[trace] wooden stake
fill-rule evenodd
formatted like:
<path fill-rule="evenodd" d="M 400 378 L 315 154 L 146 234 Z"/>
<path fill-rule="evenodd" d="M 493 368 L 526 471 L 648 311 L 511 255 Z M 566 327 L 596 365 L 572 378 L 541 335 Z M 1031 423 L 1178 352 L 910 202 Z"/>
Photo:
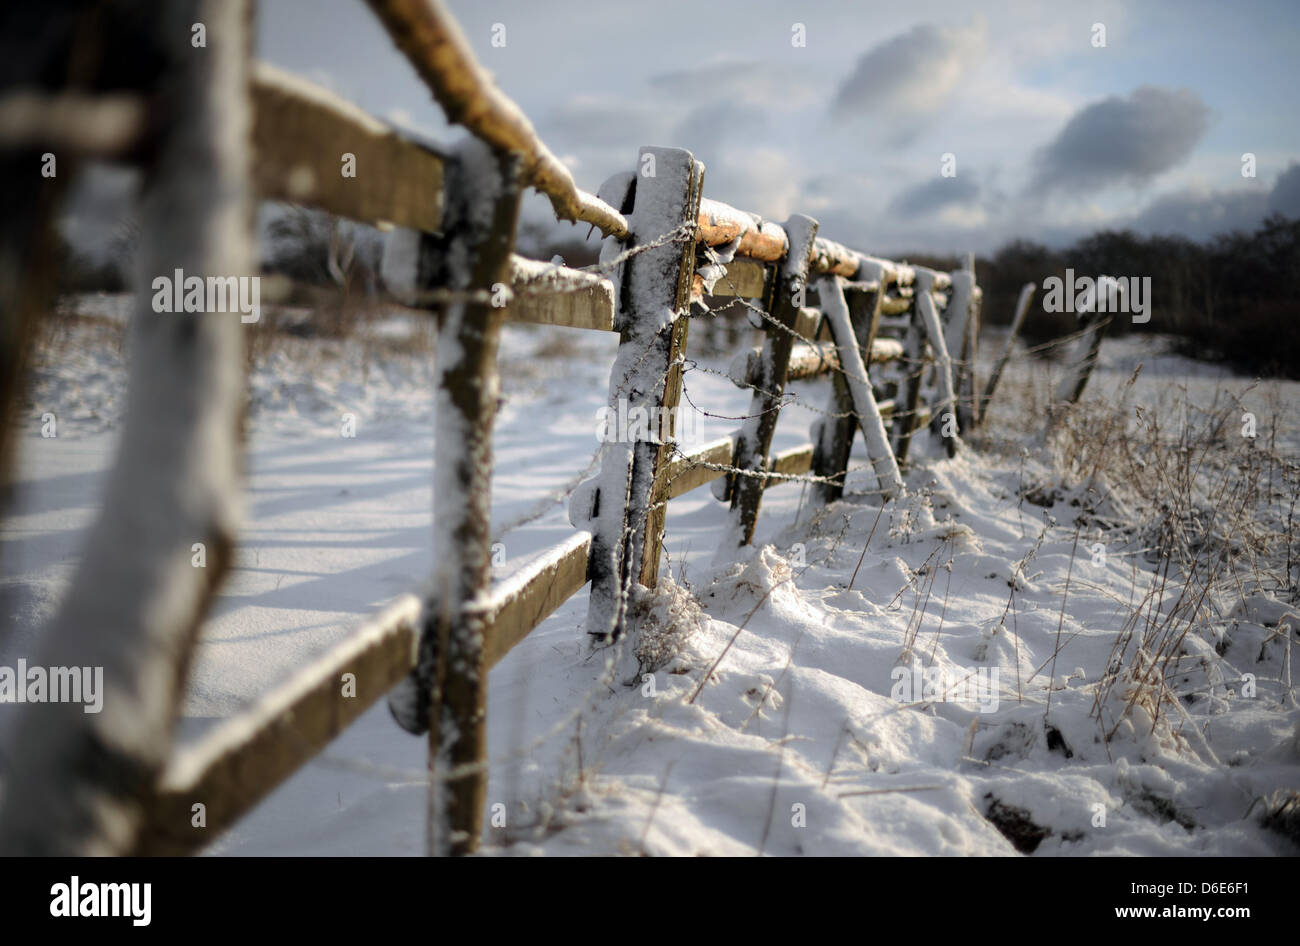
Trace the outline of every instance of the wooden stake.
<path fill-rule="evenodd" d="M 745 471 L 763 472 L 769 452 L 788 372 L 788 363 L 794 340 L 792 333 L 769 324 L 760 367 L 760 378 L 751 402 L 748 419 L 738 435 L 734 466 Z M 774 321 L 791 330 L 796 323 L 803 303 L 818 225 L 816 219 L 796 214 L 784 225 L 790 244 L 788 253 L 779 266 L 768 308 Z M 742 546 L 752 543 L 765 482 L 761 476 L 736 476 L 731 486 L 732 533 L 726 540 Z"/>
<path fill-rule="evenodd" d="M 1013 353 L 1015 341 L 1027 315 L 1036 287 L 1035 283 L 1030 282 L 1023 286 L 1018 300 L 1006 343 L 989 379 L 981 401 L 981 421 L 986 414 L 989 402 L 995 392 L 1006 364 Z"/>
<path fill-rule="evenodd" d="M 895 403 L 902 408 L 893 412 L 891 431 L 891 440 L 896 461 L 901 468 L 905 467 L 913 434 L 919 425 L 917 411 L 920 404 L 922 382 L 925 369 L 925 341 L 926 335 L 916 298 L 914 295 L 910 300 L 911 315 L 904 339 L 904 356 L 906 373 L 901 380 Z"/>
<path fill-rule="evenodd" d="M 483 296 L 447 306 L 440 314 L 437 348 L 438 373 L 434 507 L 435 604 L 426 610 L 423 647 L 436 644 L 436 677 L 431 683 L 433 712 L 428 736 L 431 777 L 428 843 L 430 855 L 471 854 L 479 844 L 487 778 L 485 708 L 487 676 L 484 639 L 491 554 L 490 515 L 491 440 L 500 386 L 496 363 L 499 331 L 506 310 L 485 298 L 508 285 L 522 186 L 519 156 L 494 150 L 475 139 L 468 139 L 449 166 L 443 236 L 419 281 Z"/>
<path fill-rule="evenodd" d="M 813 483 L 814 501 L 823 505 L 837 500 L 843 496 L 845 476 L 857 425 L 852 415 L 853 399 L 843 372 L 834 372 L 832 380 L 832 393 L 827 412 L 841 416 L 820 418 L 814 425 L 813 440 L 816 445 L 812 469 L 815 475 L 836 481 Z M 860 348 L 865 365 L 869 365 L 872 344 L 880 317 L 883 286 L 878 284 L 874 291 L 845 291 L 855 338 Z"/>
<path fill-rule="evenodd" d="M 931 350 L 934 354 L 934 373 L 936 381 L 936 399 L 931 405 L 932 414 L 931 427 L 939 433 L 950 457 L 955 454 L 957 440 L 956 433 L 950 434 L 944 432 L 950 418 L 946 416 L 951 412 L 951 419 L 954 426 L 958 423 L 956 414 L 957 406 L 953 378 L 953 367 L 931 291 L 931 271 L 918 268 L 917 273 L 916 302 Z"/>
<path fill-rule="evenodd" d="M 681 367 L 676 363 L 685 348 L 695 251 L 693 234 L 641 252 L 624 263 L 616 321 L 622 338 L 609 384 L 611 418 L 631 418 L 644 411 L 647 438 L 664 434 L 671 440 L 681 388 Z M 592 491 L 581 495 L 589 510 L 574 509 L 574 524 L 589 524 L 593 535 L 589 565 L 592 587 L 586 624 L 587 632 L 599 640 L 614 639 L 621 633 L 628 585 L 634 580 L 650 585 L 656 581 L 664 511 L 650 509 L 671 452 L 670 446 L 647 439 L 631 439 L 632 430 L 620 430 L 621 422 L 612 424 L 601 469 Z M 654 243 L 685 225 L 695 227 L 705 167 L 690 152 L 678 149 L 647 147 L 640 149 L 636 174 L 630 184 L 632 234 L 628 248 Z M 660 421 L 671 418 L 665 430 Z"/>
<path fill-rule="evenodd" d="M 848 306 L 839 284 L 839 276 L 822 276 L 818 283 L 818 291 L 824 313 L 836 345 L 846 385 L 849 390 L 853 416 L 863 434 L 869 457 L 876 473 L 879 487 L 889 495 L 895 495 L 903 489 L 903 481 L 886 435 L 882 419 L 871 388 L 866 366 L 858 346 Z"/>

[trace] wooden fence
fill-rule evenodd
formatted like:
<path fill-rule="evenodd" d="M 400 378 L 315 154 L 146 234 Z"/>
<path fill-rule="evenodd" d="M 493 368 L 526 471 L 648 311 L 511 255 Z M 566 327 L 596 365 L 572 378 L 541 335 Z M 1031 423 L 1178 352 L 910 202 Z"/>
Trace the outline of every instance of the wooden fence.
<path fill-rule="evenodd" d="M 821 237 L 816 220 L 799 214 L 779 225 L 704 197 L 705 166 L 684 149 L 647 147 L 594 195 L 580 190 L 521 113 L 482 72 L 455 23 L 437 0 L 367 0 L 450 119 L 473 133 L 454 153 L 440 153 L 304 81 L 250 61 L 245 4 L 187 0 L 154 6 L 159 21 L 144 41 L 158 62 L 124 97 L 142 107 L 156 93 L 169 105 L 158 120 L 120 128 L 111 150 L 83 144 L 83 153 L 128 155 L 146 165 L 141 273 L 246 274 L 252 266 L 251 198 L 286 200 L 392 230 L 413 246 L 407 292 L 438 319 L 433 591 L 424 600 L 407 595 L 265 697 L 177 754 L 167 751 L 198 626 L 235 543 L 240 345 L 238 320 L 220 312 L 158 316 L 141 297 L 135 319 L 143 326 L 120 457 L 67 601 L 48 634 L 51 663 L 106 665 L 105 713 L 24 717 L 0 815 L 0 850 L 47 853 L 190 853 L 211 842 L 384 695 L 399 687 L 395 713 L 406 728 L 429 733 L 429 851 L 438 854 L 472 853 L 480 841 L 486 779 L 486 690 L 489 670 L 554 610 L 590 583 L 586 631 L 601 641 L 622 635 L 630 590 L 657 583 L 668 501 L 708 483 L 730 509 L 729 544 L 750 544 L 765 490 L 786 482 L 808 482 L 820 504 L 842 496 L 853 440 L 860 431 L 881 497 L 899 496 L 913 432 L 928 423 L 951 452 L 983 415 L 1013 344 L 978 397 L 974 373 L 981 295 L 971 268 L 949 274 L 869 256 Z M 762 347 L 737 353 L 728 374 L 753 396 L 748 418 L 735 434 L 684 455 L 669 430 L 601 445 L 598 473 L 571 496 L 572 536 L 504 581 L 491 584 L 489 523 L 492 427 L 498 390 L 497 339 L 503 320 L 618 333 L 619 346 L 610 381 L 610 407 L 672 418 L 679 403 L 692 307 L 704 299 L 739 298 L 765 329 Z M 512 252 L 522 189 L 530 185 L 550 197 L 558 219 L 588 222 L 607 236 L 594 273 L 524 260 Z M 773 455 L 771 441 L 789 381 L 830 375 L 832 395 L 809 444 Z M 4 287 L 5 331 L 21 336 L 50 299 L 27 284 Z M 68 131 L 52 119 L 32 129 L 25 150 L 4 152 L 6 163 L 26 159 Z M 0 237 L 49 227 L 48 209 L 36 201 Z M 1088 338 L 1069 393 L 1077 399 L 1096 353 Z M 206 56 L 190 56 L 188 25 L 207 23 Z M 207 570 L 188 567 L 192 541 L 210 548 Z M 45 104 L 67 104 L 73 92 L 55 89 Z M 356 177 L 339 175 L 345 153 L 355 160 Z M 104 97 L 77 101 L 94 113 Z M 1029 306 L 1026 292 L 1012 334 Z"/>

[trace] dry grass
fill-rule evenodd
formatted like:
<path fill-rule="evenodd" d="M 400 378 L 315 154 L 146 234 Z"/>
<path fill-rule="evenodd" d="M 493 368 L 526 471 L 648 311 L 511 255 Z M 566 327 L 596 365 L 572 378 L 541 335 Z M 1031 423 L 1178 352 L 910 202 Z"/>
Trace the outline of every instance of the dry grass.
<path fill-rule="evenodd" d="M 1255 419 L 1255 437 L 1248 437 L 1240 398 L 1219 390 L 1209 405 L 1196 405 L 1185 388 L 1173 387 L 1159 405 L 1133 405 L 1133 377 L 1113 397 L 1089 399 L 1054 411 L 1045 440 L 1050 472 L 1046 480 L 1026 487 L 1022 495 L 1041 505 L 1068 499 L 1079 510 L 1075 524 L 1107 537 L 1107 548 L 1123 547 L 1135 554 L 1127 615 L 1115 639 L 1106 674 L 1097 687 L 1093 710 L 1109 739 L 1126 718 L 1149 731 L 1178 729 L 1212 759 L 1214 755 L 1191 722 L 1186 707 L 1198 699 L 1233 697 L 1232 685 L 1205 656 L 1205 642 L 1215 642 L 1221 656 L 1235 626 L 1234 615 L 1242 602 L 1262 596 L 1283 606 L 1297 602 L 1295 507 L 1300 496 L 1300 463 L 1276 447 L 1277 416 Z M 1136 556 L 1141 555 L 1153 570 L 1138 572 Z M 1279 678 L 1279 689 L 1291 692 L 1289 679 Z M 1288 652 L 1295 630 L 1284 631 Z"/>
<path fill-rule="evenodd" d="M 639 665 L 634 683 L 641 684 L 644 674 L 652 674 L 668 666 L 681 652 L 691 638 L 702 629 L 704 618 L 699 602 L 689 588 L 662 577 L 654 590 L 638 585 L 633 585 L 628 604 L 627 623 L 635 635 L 634 654 Z"/>

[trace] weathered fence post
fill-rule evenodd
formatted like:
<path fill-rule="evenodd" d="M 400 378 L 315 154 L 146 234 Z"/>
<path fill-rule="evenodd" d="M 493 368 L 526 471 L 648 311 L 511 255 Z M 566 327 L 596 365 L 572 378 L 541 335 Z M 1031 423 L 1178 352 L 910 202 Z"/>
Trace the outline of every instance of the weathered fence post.
<path fill-rule="evenodd" d="M 773 321 L 783 328 L 768 324 L 748 418 L 738 433 L 733 466 L 757 475 L 735 475 L 730 487 L 731 509 L 731 534 L 723 540 L 744 547 L 752 542 L 765 483 L 764 472 L 788 375 L 788 364 L 794 341 L 793 333 L 805 295 L 818 224 L 812 217 L 796 214 L 787 221 L 784 228 L 789 240 L 786 254 L 778 264 L 767 307 Z"/>
<path fill-rule="evenodd" d="M 909 320 L 903 343 L 904 350 L 902 362 L 904 371 L 895 400 L 896 404 L 891 426 L 891 441 L 896 461 L 901 468 L 906 464 L 912 438 L 917 426 L 917 413 L 921 398 L 921 390 L 925 368 L 925 330 L 919 310 L 919 290 L 914 287 Z"/>
<path fill-rule="evenodd" d="M 972 263 L 967 263 L 970 268 L 950 273 L 951 292 L 947 314 L 948 322 L 945 334 L 945 342 L 950 355 L 954 357 L 954 390 L 956 398 L 956 413 L 959 433 L 968 431 L 978 423 L 980 404 L 976 401 L 975 385 L 978 351 L 978 340 L 982 295 L 982 291 L 976 283 Z"/>
<path fill-rule="evenodd" d="M 952 363 L 932 293 L 935 271 L 918 267 L 916 273 L 916 303 L 921 322 L 934 355 L 934 368 L 936 383 L 936 402 L 931 405 L 931 427 L 937 430 L 950 456 L 955 454 L 957 443 L 956 433 L 948 433 L 950 419 L 944 416 L 951 412 L 952 427 L 958 426 L 956 396 L 954 388 Z"/>
<path fill-rule="evenodd" d="M 886 434 L 882 418 L 874 397 L 866 368 L 850 318 L 850 312 L 837 276 L 827 275 L 818 280 L 817 287 L 823 313 L 835 344 L 842 375 L 849 392 L 852 409 L 862 433 L 880 487 L 887 494 L 895 494 L 903 488 L 903 482 Z M 851 443 L 852 431 L 850 427 L 845 440 Z M 844 453 L 847 462 L 847 448 Z"/>
<path fill-rule="evenodd" d="M 1111 322 L 1111 313 L 1119 311 L 1120 297 L 1125 291 L 1124 284 L 1108 276 L 1099 276 L 1078 315 L 1082 323 L 1081 336 L 1075 346 L 1075 354 L 1069 369 L 1059 385 L 1056 395 L 1057 402 L 1076 403 L 1081 396 L 1095 367 L 1104 336 Z"/>
<path fill-rule="evenodd" d="M 436 641 L 436 669 L 430 697 L 428 850 L 433 855 L 473 853 L 479 843 L 487 777 L 485 707 L 487 673 L 484 662 L 486 593 L 490 577 L 490 488 L 493 424 L 500 389 L 496 360 L 499 334 L 522 189 L 520 158 L 468 138 L 448 166 L 443 237 L 424 239 L 420 285 L 449 289 L 452 299 L 440 312 L 436 354 L 438 373 L 435 430 L 434 533 L 435 565 L 433 591 L 423 630 L 425 653 Z"/>
<path fill-rule="evenodd" d="M 255 278 L 249 179 L 249 5 L 244 2 L 181 0 L 149 4 L 138 22 L 151 24 L 128 53 L 135 76 L 153 97 L 157 127 L 147 147 L 132 329 L 134 354 L 125 425 L 103 502 L 60 610 L 47 630 L 39 662 L 48 667 L 102 667 L 102 711 L 93 715 L 74 702 L 30 704 L 16 725 L 0 818 L 0 852 L 7 854 L 128 854 L 142 825 L 144 809 L 166 757 L 199 623 L 231 559 L 238 494 L 238 444 L 242 399 L 240 311 L 155 311 L 156 278 L 164 278 L 173 292 L 190 292 L 190 281 L 218 277 Z M 207 26 L 207 46 L 192 48 L 190 26 L 197 21 Z M 194 565 L 198 543 L 205 553 L 204 568 Z"/>
<path fill-rule="evenodd" d="M 883 311 L 883 302 L 886 290 L 886 280 L 883 276 L 872 283 L 848 282 L 842 283 L 855 329 L 860 324 L 865 325 L 865 335 L 860 337 L 860 347 L 869 369 L 872 350 L 877 336 Z"/>
<path fill-rule="evenodd" d="M 980 418 L 982 422 L 1006 364 L 1013 353 L 1015 341 L 1027 315 L 1036 287 L 1035 282 L 1025 283 L 1021 290 L 1010 327 L 1008 337 L 1002 352 L 991 374 L 981 400 Z"/>
<path fill-rule="evenodd" d="M 667 509 L 658 499 L 660 492 L 667 487 L 664 481 L 675 445 L 683 382 L 683 364 L 688 340 L 690 295 L 695 266 L 695 240 L 687 239 L 683 245 L 673 310 L 676 314 L 668 341 L 667 371 L 660 403 L 660 423 L 651 426 L 659 435 L 660 442 L 645 445 L 644 450 L 638 448 L 638 458 L 634 463 L 634 480 L 630 496 L 636 504 L 645 485 L 641 482 L 641 470 L 648 469 L 652 486 L 648 496 L 639 579 L 646 587 L 653 588 L 657 583 Z M 685 213 L 693 222 L 698 216 L 703 184 L 704 164 L 695 161 Z M 630 523 L 634 548 L 638 532 L 634 518 Z M 651 462 L 647 467 L 640 466 L 643 452 Z M 634 556 L 631 560 L 634 564 L 639 560 Z"/>
<path fill-rule="evenodd" d="M 844 491 L 844 481 L 856 427 L 851 394 L 844 372 L 833 372 L 828 414 L 836 415 L 819 418 L 812 426 L 814 449 L 811 472 L 823 480 L 812 484 L 813 499 L 822 505 L 841 499 Z M 856 343 L 869 370 L 871 348 L 879 321 L 884 290 L 883 280 L 879 280 L 874 290 L 855 288 L 850 283 L 843 286 Z"/>
<path fill-rule="evenodd" d="M 623 263 L 616 322 L 621 339 L 610 382 L 610 422 L 605 431 L 606 447 L 600 471 L 590 487 L 575 494 L 570 520 L 593 533 L 589 570 L 592 585 L 586 624 L 587 633 L 602 641 L 621 634 L 627 590 L 634 580 L 649 584 L 656 581 L 664 510 L 654 507 L 655 485 L 672 451 L 668 441 L 673 437 L 681 383 L 680 357 L 686 344 L 691 283 L 695 261 L 695 235 L 705 166 L 686 150 L 648 147 L 640 149 L 637 174 L 626 184 L 630 205 L 628 250 L 654 244 Z"/>
<path fill-rule="evenodd" d="M 55 216 L 84 158 L 128 159 L 137 157 L 150 118 L 141 81 L 149 79 L 149 50 L 136 22 L 108 4 L 7 4 L 0 16 L 0 179 L 12 183 L 0 191 L 0 514 L 8 503 L 10 461 L 18 419 L 16 404 L 22 393 L 37 323 L 53 306 L 60 260 Z"/>

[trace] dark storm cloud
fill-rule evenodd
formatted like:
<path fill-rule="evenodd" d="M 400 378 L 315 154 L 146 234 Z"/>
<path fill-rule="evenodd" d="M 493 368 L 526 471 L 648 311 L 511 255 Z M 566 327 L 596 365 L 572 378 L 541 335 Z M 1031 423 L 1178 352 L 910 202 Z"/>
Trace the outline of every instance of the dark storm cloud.
<path fill-rule="evenodd" d="M 949 178 L 939 177 L 905 190 L 891 201 L 889 208 L 892 212 L 912 216 L 923 216 L 956 205 L 969 205 L 977 200 L 981 192 L 980 187 L 970 174 Z"/>
<path fill-rule="evenodd" d="M 1089 190 L 1120 182 L 1143 183 L 1185 160 L 1206 131 L 1209 111 L 1200 97 L 1189 89 L 1172 90 L 1143 85 L 1126 98 L 1114 96 L 1086 106 L 1074 115 L 1054 140 L 1041 152 L 1034 188 L 1040 192 Z"/>
<path fill-rule="evenodd" d="M 1279 177 L 1271 190 L 1243 188 L 1211 192 L 1181 191 L 1163 196 L 1153 201 L 1134 217 L 1131 226 L 1138 231 L 1152 233 L 1174 233 L 1196 240 L 1205 240 L 1226 232 L 1255 230 L 1268 214 L 1277 213 L 1300 219 L 1300 164 L 1292 163 Z"/>
<path fill-rule="evenodd" d="M 1267 195 L 1262 192 L 1240 191 L 1218 191 L 1209 193 L 1190 191 L 1182 191 L 1156 198 L 1134 218 L 1133 228 L 1141 232 L 1161 234 L 1177 234 L 1193 240 L 1205 240 L 1217 234 L 1234 230 L 1251 230 L 1260 222 L 1267 210 Z"/>
<path fill-rule="evenodd" d="M 853 71 L 839 86 L 832 105 L 833 115 L 846 116 L 883 112 L 922 115 L 931 114 L 940 108 L 957 85 L 966 69 L 982 55 L 986 43 L 987 25 L 982 19 L 963 27 L 942 27 L 924 23 L 901 35 L 893 37 L 873 47 L 860 57 Z"/>
<path fill-rule="evenodd" d="M 1300 163 L 1293 162 L 1280 175 L 1270 195 L 1268 207 L 1270 213 L 1278 213 L 1288 217 L 1300 219 Z"/>

